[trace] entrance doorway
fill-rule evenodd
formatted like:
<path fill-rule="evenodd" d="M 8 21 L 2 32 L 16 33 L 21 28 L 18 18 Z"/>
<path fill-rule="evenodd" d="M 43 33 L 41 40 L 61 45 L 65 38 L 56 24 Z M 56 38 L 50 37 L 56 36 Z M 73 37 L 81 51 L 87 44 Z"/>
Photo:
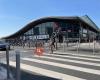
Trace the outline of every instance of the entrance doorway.
<path fill-rule="evenodd" d="M 60 34 L 58 36 L 59 43 L 62 43 L 63 41 L 63 36 L 64 35 Z"/>

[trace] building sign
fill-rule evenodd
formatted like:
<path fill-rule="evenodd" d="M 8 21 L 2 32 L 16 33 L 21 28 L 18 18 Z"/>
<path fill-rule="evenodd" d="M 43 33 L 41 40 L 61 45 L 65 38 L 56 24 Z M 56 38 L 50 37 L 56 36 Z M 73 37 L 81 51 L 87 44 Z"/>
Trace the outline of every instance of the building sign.
<path fill-rule="evenodd" d="M 35 35 L 34 34 L 33 39 L 48 39 L 49 37 L 49 35 Z"/>

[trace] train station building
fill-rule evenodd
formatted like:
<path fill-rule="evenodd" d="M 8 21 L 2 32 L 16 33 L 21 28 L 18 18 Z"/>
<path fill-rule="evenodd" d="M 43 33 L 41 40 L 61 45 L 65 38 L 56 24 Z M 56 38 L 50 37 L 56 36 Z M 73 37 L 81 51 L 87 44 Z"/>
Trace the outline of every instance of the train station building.
<path fill-rule="evenodd" d="M 11 44 L 22 45 L 29 42 L 33 42 L 37 40 L 42 40 L 46 41 L 50 40 L 51 37 L 53 33 L 56 33 L 57 34 L 57 38 L 59 42 L 63 42 L 63 37 L 65 37 L 65 39 L 70 40 L 75 40 L 80 39 L 80 41 L 90 41 L 88 40 L 92 41 L 93 39 L 97 39 L 99 32 L 100 32 L 98 27 L 96 25 L 87 15 L 83 16 L 80 16 L 82 17 L 76 16 L 54 16 L 41 18 L 31 22 L 30 23 L 25 25 L 22 29 L 13 34 L 3 38 Z"/>

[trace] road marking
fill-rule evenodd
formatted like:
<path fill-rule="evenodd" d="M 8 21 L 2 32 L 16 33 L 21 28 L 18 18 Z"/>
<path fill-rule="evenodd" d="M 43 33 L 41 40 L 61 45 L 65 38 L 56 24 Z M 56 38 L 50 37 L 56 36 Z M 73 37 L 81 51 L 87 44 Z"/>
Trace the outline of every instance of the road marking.
<path fill-rule="evenodd" d="M 72 76 L 65 74 L 54 71 L 49 70 L 36 67 L 28 65 L 21 63 L 21 69 L 26 70 L 37 73 L 38 74 L 39 74 L 50 77 L 62 80 L 67 80 L 65 79 L 72 80 L 87 80 L 85 79 L 80 78 L 73 76 Z M 12 61 L 10 61 L 10 65 L 15 67 L 16 63 Z"/>
<path fill-rule="evenodd" d="M 87 54 L 88 55 L 82 54 L 77 54 L 69 53 L 65 52 L 67 53 L 63 52 L 56 51 L 53 53 L 63 54 L 67 54 L 79 56 L 83 56 L 87 57 L 88 56 L 89 57 L 100 58 L 100 56 L 95 55 L 91 55 Z M 45 54 L 46 54 L 46 53 L 45 52 Z"/>
<path fill-rule="evenodd" d="M 22 58 L 22 60 L 32 61 L 33 62 L 45 64 L 55 66 L 59 67 L 58 66 L 63 68 L 75 70 L 84 72 L 89 73 L 100 75 L 100 70 L 96 70 L 82 67 L 75 66 L 71 65 L 67 65 L 59 63 L 51 62 L 42 60 L 34 59 L 26 58 Z"/>
<path fill-rule="evenodd" d="M 0 50 L 0 54 L 4 53 L 5 52 L 1 52 Z"/>
<path fill-rule="evenodd" d="M 62 55 L 50 54 L 44 54 L 47 55 L 51 55 L 59 57 L 58 56 L 60 57 L 71 58 L 81 59 L 93 61 L 100 61 L 100 59 L 96 59 L 86 58 L 78 57 L 74 56 Z"/>
<path fill-rule="evenodd" d="M 56 60 L 60 61 L 71 62 L 76 63 L 89 65 L 98 66 L 100 67 L 100 64 L 96 63 L 88 62 L 75 60 L 66 59 L 58 58 L 54 57 L 56 58 L 46 56 L 42 56 L 39 58 L 43 58 Z M 35 57 L 39 57 L 37 56 L 32 56 Z"/>
<path fill-rule="evenodd" d="M 27 51 L 23 50 L 25 51 L 19 51 L 22 52 L 29 52 Z"/>

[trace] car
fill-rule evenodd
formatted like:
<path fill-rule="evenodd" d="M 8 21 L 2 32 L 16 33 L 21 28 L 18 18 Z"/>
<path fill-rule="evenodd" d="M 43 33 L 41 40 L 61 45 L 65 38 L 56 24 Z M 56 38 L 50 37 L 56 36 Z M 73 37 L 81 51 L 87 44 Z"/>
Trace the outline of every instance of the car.
<path fill-rule="evenodd" d="M 9 51 L 10 49 L 10 45 L 7 43 L 3 41 L 0 41 L 0 50 L 6 50 L 7 46 L 8 46 Z"/>

